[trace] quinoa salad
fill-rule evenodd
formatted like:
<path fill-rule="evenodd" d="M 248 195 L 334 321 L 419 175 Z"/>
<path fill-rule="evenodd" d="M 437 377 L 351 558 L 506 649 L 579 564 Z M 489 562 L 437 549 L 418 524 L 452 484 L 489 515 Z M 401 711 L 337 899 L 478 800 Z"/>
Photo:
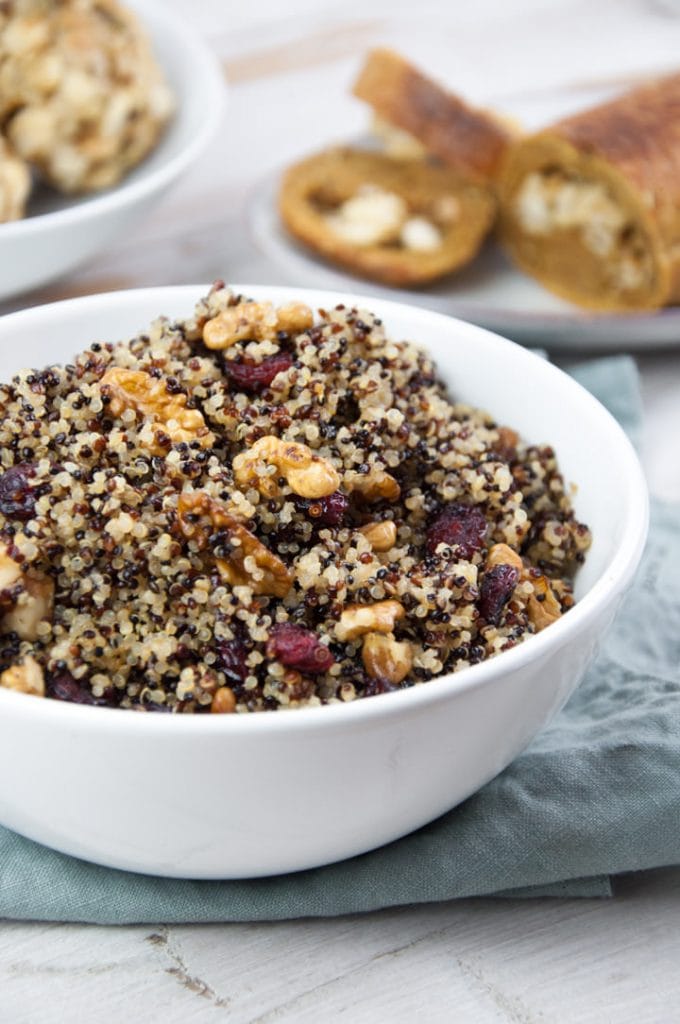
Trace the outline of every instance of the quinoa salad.
<path fill-rule="evenodd" d="M 315 311 L 297 301 L 280 306 L 249 300 L 217 282 L 186 320 L 157 319 L 146 333 L 120 343 L 96 341 L 70 364 L 23 371 L 0 391 L 0 686 L 60 701 L 157 712 L 186 713 L 265 711 L 346 702 L 419 684 L 496 656 L 548 627 L 572 606 L 572 579 L 590 544 L 589 528 L 577 521 L 551 446 L 526 442 L 508 425 L 448 394 L 424 348 L 390 337 L 389 328 L 367 310 L 345 307 Z"/>

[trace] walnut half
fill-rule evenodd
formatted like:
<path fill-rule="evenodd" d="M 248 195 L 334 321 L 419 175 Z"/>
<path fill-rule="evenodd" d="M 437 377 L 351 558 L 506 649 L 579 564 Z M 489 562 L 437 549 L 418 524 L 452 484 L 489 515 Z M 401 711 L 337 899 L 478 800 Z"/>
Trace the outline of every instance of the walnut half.
<path fill-rule="evenodd" d="M 292 586 L 293 575 L 283 562 L 240 523 L 216 500 L 203 492 L 183 492 L 178 499 L 178 519 L 180 528 L 185 536 L 196 541 L 201 548 L 206 546 L 210 534 L 223 529 L 228 536 L 232 549 L 228 559 L 216 558 L 217 568 L 225 580 L 232 586 L 247 585 L 256 593 L 284 597 Z"/>
<path fill-rule="evenodd" d="M 404 619 L 405 611 L 402 605 L 396 600 L 386 600 L 377 602 L 371 605 L 350 605 L 343 610 L 338 621 L 335 626 L 336 637 L 341 641 L 348 641 L 370 632 L 383 633 L 391 633 L 397 620 Z"/>
<path fill-rule="evenodd" d="M 0 629 L 2 633 L 14 632 L 22 639 L 31 641 L 37 639 L 38 633 L 37 627 L 42 620 L 51 619 L 54 599 L 54 581 L 33 568 L 23 573 L 20 565 L 10 557 L 7 547 L 0 544 L 0 590 L 2 594 L 2 610 L 0 610 Z"/>
<path fill-rule="evenodd" d="M 203 340 L 206 347 L 212 350 L 224 350 L 243 340 L 255 340 L 274 339 L 280 330 L 295 335 L 313 326 L 313 314 L 308 306 L 297 302 L 288 304 L 275 309 L 271 302 L 241 302 L 236 305 L 228 307 L 206 322 L 203 329 Z"/>
<path fill-rule="evenodd" d="M 315 454 L 307 445 L 292 441 L 285 441 L 273 435 L 266 435 L 255 442 L 250 449 L 237 455 L 233 462 L 234 479 L 238 485 L 245 488 L 253 486 L 266 497 L 275 497 L 279 492 L 277 478 L 267 473 L 267 466 L 272 466 L 288 483 L 294 493 L 304 498 L 315 499 L 325 497 L 335 492 L 340 484 L 340 476 L 329 461 Z"/>
<path fill-rule="evenodd" d="M 200 410 L 187 408 L 187 396 L 182 393 L 174 394 L 169 392 L 163 380 L 155 380 L 147 372 L 130 370 L 120 367 L 110 367 L 104 374 L 100 382 L 103 394 L 107 394 L 110 399 L 108 408 L 112 416 L 118 417 L 128 408 L 148 418 L 152 433 L 150 448 L 153 454 L 162 455 L 166 453 L 168 445 L 162 443 L 162 434 L 166 435 L 171 443 L 198 441 L 203 448 L 212 447 L 216 439 L 206 425 Z"/>
<path fill-rule="evenodd" d="M 371 523 L 359 528 L 358 532 L 362 534 L 368 541 L 374 552 L 383 552 L 388 551 L 393 547 L 396 542 L 397 536 L 397 531 L 395 523 L 391 520 L 386 520 Z"/>
<path fill-rule="evenodd" d="M 413 664 L 413 653 L 411 645 L 408 641 L 397 641 L 392 634 L 370 633 L 364 637 L 362 649 L 362 661 L 369 676 L 394 684 L 402 682 L 410 672 Z"/>
<path fill-rule="evenodd" d="M 0 674 L 0 687 L 2 687 L 31 695 L 45 697 L 44 675 L 41 667 L 33 657 L 27 655 L 21 663 L 9 667 Z"/>
<path fill-rule="evenodd" d="M 546 577 L 542 575 L 537 577 L 530 577 L 534 592 L 529 596 L 527 604 L 527 611 L 529 619 L 538 633 L 561 617 L 562 613 L 561 606 Z"/>

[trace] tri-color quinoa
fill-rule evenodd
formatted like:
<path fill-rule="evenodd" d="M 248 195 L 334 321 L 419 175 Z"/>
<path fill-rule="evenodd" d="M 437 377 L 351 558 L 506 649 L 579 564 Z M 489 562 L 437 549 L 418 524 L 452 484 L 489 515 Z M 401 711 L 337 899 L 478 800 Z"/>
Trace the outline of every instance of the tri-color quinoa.
<path fill-rule="evenodd" d="M 451 400 L 423 349 L 389 338 L 381 321 L 365 311 L 340 307 L 317 314 L 297 302 L 280 308 L 247 300 L 217 283 L 187 321 L 156 320 L 148 333 L 120 344 L 97 342 L 67 366 L 25 371 L 0 388 L 0 685 L 77 703 L 174 712 L 255 711 L 347 701 L 412 685 L 497 655 L 549 624 L 573 604 L 570 581 L 591 540 L 587 528 L 576 521 L 551 447 L 527 444 L 483 412 Z"/>

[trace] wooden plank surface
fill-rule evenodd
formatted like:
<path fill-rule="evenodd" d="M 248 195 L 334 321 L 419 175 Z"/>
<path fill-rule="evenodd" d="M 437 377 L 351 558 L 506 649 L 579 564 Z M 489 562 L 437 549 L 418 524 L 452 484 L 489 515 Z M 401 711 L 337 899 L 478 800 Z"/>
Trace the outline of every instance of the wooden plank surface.
<path fill-rule="evenodd" d="M 235 1024 L 315 1024 L 322 1022 L 450 1024 L 454 1020 L 480 1024 L 672 1024 L 679 1020 L 680 984 L 677 961 L 680 950 L 680 869 L 666 869 L 620 879 L 613 900 L 469 900 L 334 919 L 239 925 L 108 927 L 6 923 L 0 930 L 0 1020 L 14 1024 L 62 1024 L 66 1021 L 134 1021 L 188 1024 L 227 1020 Z"/>

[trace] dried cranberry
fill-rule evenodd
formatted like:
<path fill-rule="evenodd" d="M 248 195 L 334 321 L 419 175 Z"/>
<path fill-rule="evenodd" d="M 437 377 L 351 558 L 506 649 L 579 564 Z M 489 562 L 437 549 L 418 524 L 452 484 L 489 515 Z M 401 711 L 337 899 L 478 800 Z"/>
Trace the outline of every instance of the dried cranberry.
<path fill-rule="evenodd" d="M 272 627 L 267 647 L 268 655 L 277 659 L 287 666 L 304 673 L 318 673 L 327 671 L 334 663 L 335 659 L 329 650 L 312 630 L 290 623 L 280 623 Z"/>
<path fill-rule="evenodd" d="M 343 521 L 349 505 L 348 498 L 338 490 L 327 496 L 317 499 L 295 498 L 296 507 L 310 518 L 315 525 L 322 527 L 328 526 L 332 527 L 340 525 Z"/>
<path fill-rule="evenodd" d="M 231 381 L 244 391 L 251 393 L 258 393 L 269 386 L 277 374 L 288 369 L 293 363 L 293 357 L 287 352 L 281 352 L 266 358 L 260 363 L 254 363 L 225 360 L 223 365 L 224 371 Z"/>
<path fill-rule="evenodd" d="M 499 564 L 488 569 L 483 578 L 480 589 L 478 608 L 480 614 L 486 622 L 492 625 L 498 625 L 504 607 L 510 598 L 519 578 L 519 573 L 516 567 L 506 564 Z"/>
<path fill-rule="evenodd" d="M 439 544 L 445 544 L 454 549 L 458 557 L 468 560 L 483 546 L 488 527 L 484 514 L 479 507 L 459 504 L 452 504 L 445 507 L 431 523 L 427 531 L 426 546 L 428 554 L 433 555 Z"/>
<path fill-rule="evenodd" d="M 112 687 L 105 690 L 101 697 L 94 696 L 86 680 L 78 680 L 67 671 L 62 671 L 56 674 L 47 676 L 46 685 L 46 691 L 48 696 L 54 699 L 83 705 L 102 706 L 112 706 L 116 704 L 116 693 Z"/>
<path fill-rule="evenodd" d="M 35 467 L 29 463 L 20 463 L 6 470 L 0 477 L 0 512 L 7 517 L 23 520 L 29 520 L 34 516 L 36 496 L 28 481 L 36 475 Z"/>
<path fill-rule="evenodd" d="M 217 658 L 215 665 L 216 669 L 223 672 L 228 679 L 237 682 L 244 682 L 249 673 L 246 661 L 248 654 L 248 650 L 242 641 L 238 639 L 220 641 L 215 648 Z"/>

